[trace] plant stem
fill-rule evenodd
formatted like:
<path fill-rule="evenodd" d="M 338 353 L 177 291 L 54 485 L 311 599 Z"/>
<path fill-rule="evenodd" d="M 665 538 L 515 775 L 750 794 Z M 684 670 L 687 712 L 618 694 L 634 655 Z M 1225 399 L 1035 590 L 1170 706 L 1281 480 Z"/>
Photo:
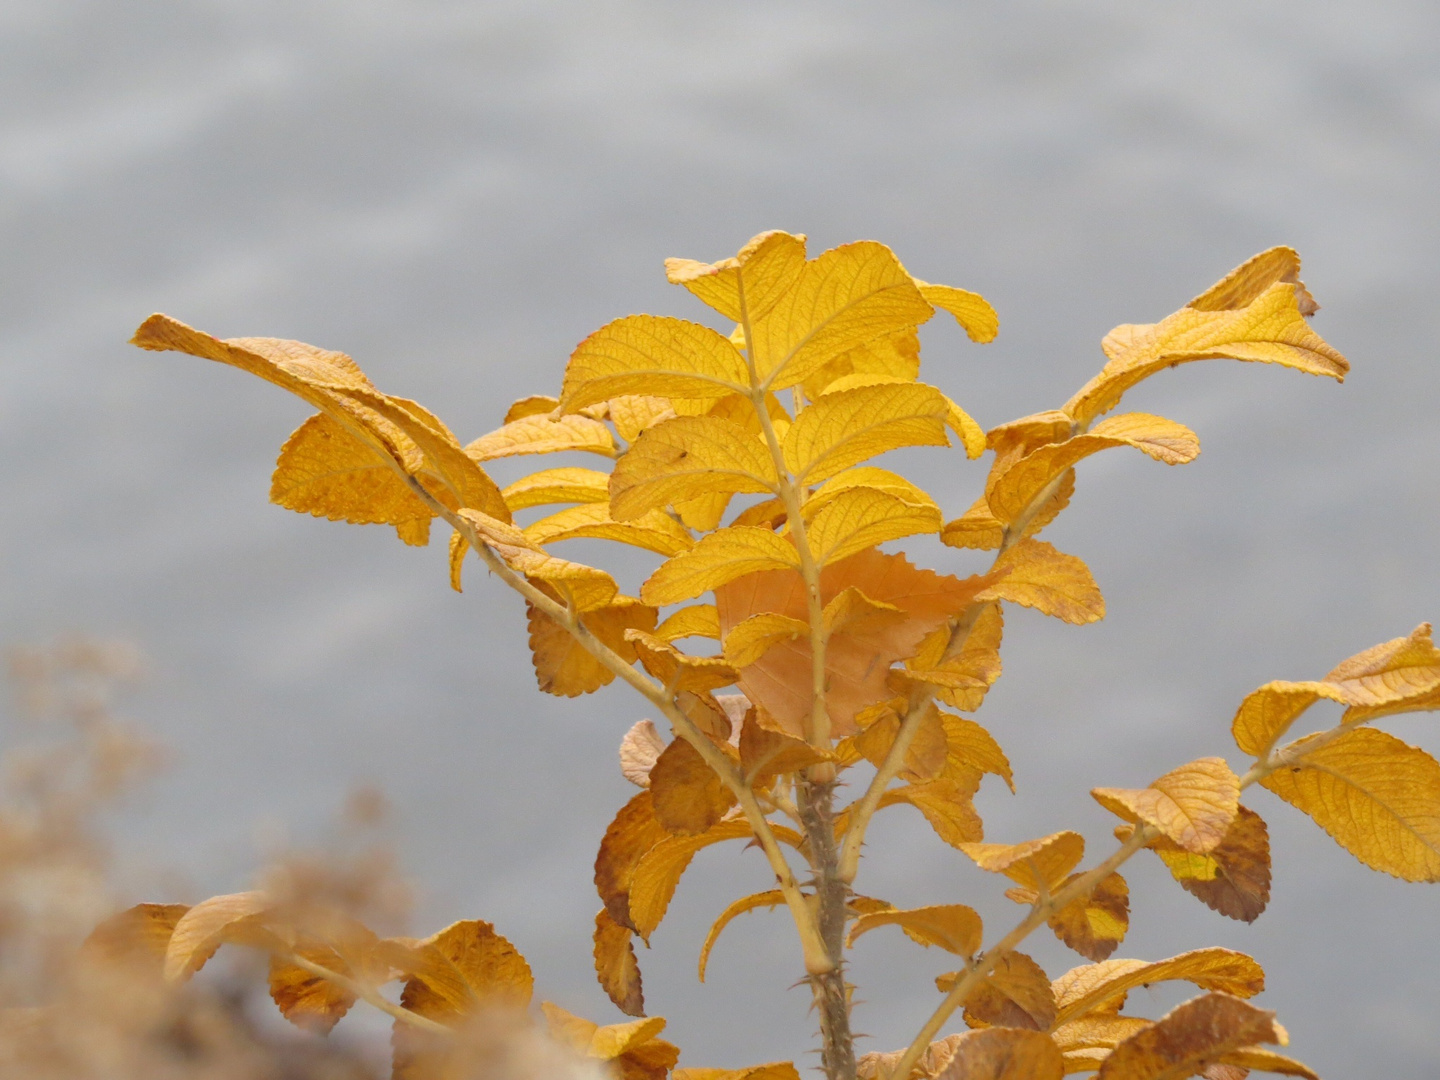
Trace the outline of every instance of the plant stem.
<path fill-rule="evenodd" d="M 397 1020 L 429 1033 L 452 1037 L 455 1033 L 451 1028 L 425 1017 L 388 1000 L 374 988 L 361 981 L 355 980 L 309 960 L 297 953 L 292 952 L 284 954 L 286 961 L 312 974 L 329 982 L 391 1016 Z"/>
<path fill-rule="evenodd" d="M 802 778 L 797 791 L 797 805 L 810 849 L 810 860 L 814 871 L 819 931 L 832 966 L 830 970 L 810 976 L 822 1037 L 822 1065 L 829 1080 L 854 1080 L 856 1073 L 853 1035 L 850 1028 L 850 989 L 845 979 L 843 941 L 848 912 L 849 886 L 839 875 L 833 812 L 834 780 L 814 781 Z"/>

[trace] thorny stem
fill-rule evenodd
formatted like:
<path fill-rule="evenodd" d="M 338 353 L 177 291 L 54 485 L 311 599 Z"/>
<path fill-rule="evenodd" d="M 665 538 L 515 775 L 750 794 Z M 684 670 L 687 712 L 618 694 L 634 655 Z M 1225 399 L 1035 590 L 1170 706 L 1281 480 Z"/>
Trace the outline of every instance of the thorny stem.
<path fill-rule="evenodd" d="M 611 672 L 631 685 L 666 715 L 677 735 L 691 744 L 734 795 L 769 862 L 796 925 L 808 969 L 828 958 L 809 906 L 770 825 L 753 792 L 727 756 L 678 707 L 671 696 L 609 648 L 584 626 L 575 612 L 539 590 L 491 550 L 472 524 L 435 498 L 409 472 L 400 474 L 413 491 L 460 533 L 494 574 L 567 630 L 593 656 Z"/>
<path fill-rule="evenodd" d="M 450 1028 L 388 1000 L 373 987 L 361 981 L 352 979 L 293 952 L 285 955 L 286 961 L 338 987 L 402 1022 L 429 1033 L 451 1037 L 456 1033 Z"/>

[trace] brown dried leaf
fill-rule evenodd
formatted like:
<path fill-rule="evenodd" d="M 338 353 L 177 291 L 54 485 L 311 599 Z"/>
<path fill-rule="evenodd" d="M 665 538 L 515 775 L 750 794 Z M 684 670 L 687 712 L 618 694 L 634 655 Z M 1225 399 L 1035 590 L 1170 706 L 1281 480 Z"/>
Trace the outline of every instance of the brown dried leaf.
<path fill-rule="evenodd" d="M 1237 817 L 1218 846 L 1206 855 L 1188 852 L 1162 837 L 1150 845 L 1180 884 L 1209 907 L 1225 916 L 1252 923 L 1267 907 L 1271 880 L 1271 862 L 1267 827 L 1260 815 L 1241 805 Z M 1117 836 L 1128 840 L 1128 825 L 1117 828 Z"/>
<path fill-rule="evenodd" d="M 629 904 L 630 888 L 636 866 L 648 851 L 670 835 L 656 817 L 650 792 L 642 791 L 625 804 L 608 827 L 601 842 L 596 858 L 594 879 L 598 893 L 613 920 L 634 930 Z"/>
<path fill-rule="evenodd" d="M 737 678 L 737 671 L 720 657 L 692 657 L 653 635 L 639 630 L 626 630 L 625 640 L 631 643 L 640 661 L 649 673 L 674 690 L 700 693 L 733 684 Z"/>
<path fill-rule="evenodd" d="M 329 980 L 320 977 L 278 955 L 272 955 L 269 970 L 269 993 L 282 1015 L 300 1028 L 327 1034 L 348 1011 L 356 999 L 354 995 Z M 322 946 L 300 946 L 294 951 L 305 959 L 349 978 L 353 973 L 342 957 L 332 947 Z"/>
<path fill-rule="evenodd" d="M 652 721 L 644 718 L 631 727 L 623 738 L 619 750 L 621 770 L 626 779 L 642 788 L 649 787 L 650 772 L 666 745 Z"/>
<path fill-rule="evenodd" d="M 1081 955 L 1095 962 L 1106 960 L 1113 953 L 1128 931 L 1129 918 L 1128 886 L 1121 874 L 1113 873 L 1104 878 L 1088 895 L 1073 900 L 1048 918 L 1047 923 L 1060 941 Z M 1060 889 L 1073 880 L 1073 876 L 1060 883 Z"/>
<path fill-rule="evenodd" d="M 735 802 L 735 797 L 693 745 L 681 738 L 676 738 L 661 753 L 649 775 L 649 785 L 656 818 L 669 833 L 689 836 L 704 833 L 719 821 Z"/>
<path fill-rule="evenodd" d="M 1092 790 L 1092 796 L 1106 809 L 1131 822 L 1150 824 L 1185 850 L 1200 853 L 1209 852 L 1219 845 L 1238 813 L 1239 780 L 1222 758 L 1201 758 L 1169 772 L 1144 789 L 1099 788 Z"/>
<path fill-rule="evenodd" d="M 739 742 L 741 766 L 747 783 L 756 787 L 767 787 L 778 776 L 799 771 L 829 759 L 811 744 L 765 726 L 760 720 L 758 710 L 751 709 L 741 727 Z"/>
<path fill-rule="evenodd" d="M 1052 1040 L 1041 1032 L 1015 1028 L 996 1027 L 965 1033 L 956 1043 L 953 1054 L 945 1068 L 937 1075 L 936 1080 L 1061 1080 L 1064 1070 L 1061 1053 Z"/>
<path fill-rule="evenodd" d="M 1049 976 L 1030 956 L 1017 952 L 1012 952 L 1005 955 L 986 978 L 969 995 L 964 1003 L 964 1019 L 973 1029 L 987 1026 L 1021 1028 L 1045 1031 L 1053 1023 L 1056 1013 L 1056 1003 Z M 936 979 L 937 988 L 947 992 L 954 986 L 954 974 Z"/>
<path fill-rule="evenodd" d="M 630 929 L 614 921 L 603 907 L 596 917 L 594 936 L 594 962 L 598 981 L 614 1004 L 624 1013 L 631 1016 L 644 1016 L 644 1006 L 642 980 L 633 944 L 633 935 Z"/>
<path fill-rule="evenodd" d="M 1210 993 L 1181 1004 L 1152 1025 L 1118 1044 L 1101 1066 L 1096 1080 L 1181 1080 L 1239 1048 L 1260 1042 L 1283 1042 L 1284 1036 L 1274 1023 L 1274 1014 L 1225 993 Z"/>
<path fill-rule="evenodd" d="M 613 681 L 615 674 L 597 659 L 563 626 L 527 602 L 530 647 L 539 689 L 558 696 L 572 697 L 593 692 Z M 657 610 L 631 597 L 617 596 L 609 605 L 585 613 L 580 617 L 582 625 L 627 662 L 633 663 L 636 657 L 635 648 L 625 636 L 627 630 L 654 630 L 658 617 Z"/>

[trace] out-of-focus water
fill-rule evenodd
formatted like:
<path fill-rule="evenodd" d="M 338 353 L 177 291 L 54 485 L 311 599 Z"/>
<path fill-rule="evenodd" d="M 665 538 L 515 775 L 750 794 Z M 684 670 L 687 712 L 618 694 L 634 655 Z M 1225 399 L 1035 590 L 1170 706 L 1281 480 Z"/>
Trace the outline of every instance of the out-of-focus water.
<path fill-rule="evenodd" d="M 532 960 L 542 995 L 601 1020 L 617 1019 L 590 977 L 591 858 L 606 821 L 630 792 L 612 761 L 616 741 L 642 710 L 618 687 L 572 702 L 535 693 L 517 600 L 473 570 L 463 597 L 447 589 L 442 548 L 404 549 L 387 530 L 344 527 L 267 506 L 268 466 L 305 407 L 240 372 L 125 345 L 142 317 L 158 309 L 218 334 L 294 337 L 352 353 L 382 388 L 427 402 L 465 439 L 494 427 L 513 397 L 556 390 L 567 353 L 593 327 L 635 310 L 703 318 L 697 303 L 663 283 L 663 257 L 721 258 L 766 227 L 808 232 L 815 250 L 858 237 L 887 241 L 919 276 L 985 292 L 1001 312 L 1000 340 L 981 349 L 939 323 L 926 331 L 926 373 L 986 425 L 1061 403 L 1102 362 L 1097 341 L 1115 323 L 1157 320 L 1254 252 L 1283 241 L 1299 248 L 1322 311 L 1314 326 L 1355 363 L 1346 386 L 1260 366 L 1194 365 L 1151 381 L 1126 402 L 1194 426 L 1205 454 L 1181 470 L 1116 452 L 1083 465 L 1076 505 L 1046 537 L 1089 561 L 1110 602 L 1105 623 L 1077 630 L 1022 611 L 1009 618 L 1005 675 L 981 715 L 1011 754 L 1021 795 L 983 791 L 989 838 L 1015 841 L 1077 822 L 1098 849 L 1112 824 L 1085 794 L 1092 785 L 1137 786 L 1192 756 L 1235 753 L 1227 729 L 1240 697 L 1269 678 L 1316 678 L 1346 655 L 1440 615 L 1440 366 L 1433 355 L 1440 322 L 1440 10 L 1418 0 L 1205 3 L 448 3 L 441 0 L 10 0 L 0 5 L 0 626 L 7 641 L 39 640 L 66 629 L 135 637 L 154 658 L 154 680 L 136 712 L 177 749 L 177 768 L 124 823 L 129 857 L 184 870 L 198 895 L 243 884 L 259 835 L 315 833 L 354 780 L 380 780 L 392 796 L 431 925 L 466 916 L 492 919 Z M 1177 889 L 1156 862 L 1134 865 L 1135 921 L 1122 954 L 1156 957 L 1211 943 L 1252 951 L 1271 971 L 1264 998 L 1292 1031 L 1292 1050 L 1327 1076 L 1433 1077 L 1440 1058 L 1440 893 L 1367 872 L 1300 815 L 1261 791 L 1249 801 L 1271 822 L 1277 867 L 1272 907 L 1252 928 L 1222 920 Z M 811 1023 L 783 915 L 754 914 L 726 932 L 703 987 L 692 972 L 703 929 L 731 896 L 766 886 L 760 858 L 737 850 L 701 855 L 643 961 L 648 999 L 693 1065 L 736 1065 L 797 1055 Z M 899 903 L 971 901 L 996 928 L 1019 911 L 911 818 L 878 827 L 863 888 Z M 945 958 L 876 934 L 857 948 L 858 1025 L 884 1050 L 905 1042 L 931 1008 Z M 951 451 L 904 456 L 953 513 L 970 504 L 984 473 Z M 944 570 L 969 570 L 977 561 L 939 546 L 917 549 Z M 1079 961 L 1050 940 L 1033 952 L 1053 973 Z M 1422 717 L 1393 725 L 1402 738 L 1440 746 Z"/>

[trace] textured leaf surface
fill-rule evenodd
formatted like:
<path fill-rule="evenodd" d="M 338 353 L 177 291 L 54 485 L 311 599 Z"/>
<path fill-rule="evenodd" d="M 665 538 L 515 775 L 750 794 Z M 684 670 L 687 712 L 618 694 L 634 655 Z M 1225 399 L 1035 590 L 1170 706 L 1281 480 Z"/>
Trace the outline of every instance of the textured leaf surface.
<path fill-rule="evenodd" d="M 1046 542 L 1024 538 L 996 560 L 994 570 L 997 580 L 977 596 L 978 600 L 1005 600 L 1035 609 L 1076 625 L 1097 621 L 1105 615 L 1104 599 L 1082 559 L 1058 551 Z"/>
<path fill-rule="evenodd" d="M 1222 915 L 1246 922 L 1253 922 L 1268 904 L 1271 876 L 1271 862 L 1267 827 L 1260 815 L 1241 805 L 1237 817 L 1218 846 L 1206 854 L 1191 853 L 1163 838 L 1150 845 L 1183 888 Z"/>
<path fill-rule="evenodd" d="M 753 237 L 735 257 L 710 264 L 687 259 L 670 258 L 665 261 L 667 280 L 682 286 L 732 322 L 741 322 L 743 317 L 758 319 L 764 317 L 781 297 L 793 287 L 806 268 L 805 236 L 770 230 Z"/>
<path fill-rule="evenodd" d="M 694 636 L 710 638 L 718 641 L 720 637 L 718 613 L 714 604 L 701 604 L 682 608 L 666 618 L 655 630 L 656 636 L 666 641 L 673 641 Z"/>
<path fill-rule="evenodd" d="M 649 775 L 649 785 L 656 817 L 669 832 L 680 835 L 698 835 L 712 828 L 735 802 L 734 796 L 691 744 L 678 737 L 661 753 Z"/>
<path fill-rule="evenodd" d="M 636 866 L 648 851 L 670 835 L 655 816 L 651 795 L 648 790 L 635 795 L 619 810 L 604 834 L 595 861 L 594 880 L 598 893 L 612 919 L 622 925 L 633 928 L 629 904 L 630 888 Z"/>
<path fill-rule="evenodd" d="M 723 529 L 705 536 L 689 551 L 678 554 L 655 571 L 642 587 L 641 596 L 648 603 L 660 606 L 681 602 L 718 588 L 740 577 L 762 571 L 799 567 L 799 557 L 794 545 L 787 539 L 763 528 L 740 526 Z"/>
<path fill-rule="evenodd" d="M 572 414 L 552 418 L 549 414 L 535 414 L 514 420 L 466 445 L 464 452 L 478 462 L 514 456 L 572 451 L 592 453 L 607 457 L 614 457 L 615 445 L 609 429 L 601 422 L 582 415 Z"/>
<path fill-rule="evenodd" d="M 615 521 L 606 503 L 591 503 L 570 508 L 536 521 L 522 531 L 533 544 L 542 545 L 566 540 L 586 538 L 612 540 L 670 557 L 694 546 L 694 540 L 686 528 L 663 511 L 653 510 L 626 521 Z"/>
<path fill-rule="evenodd" d="M 908 937 L 924 946 L 937 946 L 956 955 L 969 957 L 978 951 L 982 943 L 983 926 L 980 916 L 972 909 L 962 904 L 945 904 L 902 910 L 896 909 L 865 914 L 854 921 L 846 938 L 847 947 L 852 946 L 860 936 L 880 926 L 893 925 L 900 927 Z"/>
<path fill-rule="evenodd" d="M 1433 644 L 1430 624 L 1424 623 L 1408 636 L 1377 645 L 1343 662 L 1326 676 L 1325 681 L 1343 687 L 1353 709 L 1346 717 L 1347 721 L 1410 710 L 1404 706 L 1440 687 L 1440 652 Z"/>
<path fill-rule="evenodd" d="M 684 416 L 670 419 L 647 430 L 618 461 L 610 481 L 610 510 L 617 520 L 629 520 L 643 514 L 710 493 L 773 493 L 778 490 L 774 464 L 762 440 L 727 420 L 713 416 Z"/>
<path fill-rule="evenodd" d="M 758 662 L 770 648 L 777 644 L 809 635 L 810 629 L 807 623 L 789 616 L 771 612 L 762 612 L 740 622 L 725 635 L 723 649 L 726 661 L 738 669 Z"/>
<path fill-rule="evenodd" d="M 1044 1030 L 1050 1027 L 1056 1014 L 1056 1004 L 1050 978 L 1032 958 L 1022 952 L 1007 953 L 964 1002 L 964 1020 L 973 1028 L 990 1026 Z M 954 986 L 955 975 L 937 978 L 937 985 L 943 992 Z"/>
<path fill-rule="evenodd" d="M 939 533 L 943 518 L 934 504 L 914 504 L 882 491 L 856 487 L 840 492 L 820 509 L 808 526 L 807 539 L 817 563 L 825 566 L 887 541 L 924 533 Z"/>
<path fill-rule="evenodd" d="M 104 962 L 130 965 L 148 974 L 161 975 L 170 939 L 179 920 L 189 909 L 187 905 L 142 903 L 115 914 L 97 925 L 82 945 L 82 956 Z"/>
<path fill-rule="evenodd" d="M 636 314 L 607 324 L 582 341 L 572 355 L 565 371 L 560 407 L 567 412 L 623 395 L 647 395 L 691 399 L 717 399 L 750 388 L 745 360 L 730 341 L 710 328 L 684 320 Z"/>
<path fill-rule="evenodd" d="M 355 1001 L 355 996 L 334 983 L 278 956 L 271 956 L 268 980 L 269 993 L 281 1014 L 297 1026 L 323 1034 L 329 1032 L 348 1011 Z M 348 965 L 335 950 L 324 946 L 301 946 L 295 951 L 305 959 L 345 976 L 351 975 Z"/>
<path fill-rule="evenodd" d="M 1062 831 L 1039 839 L 1012 845 L 979 843 L 965 844 L 959 848 L 983 870 L 1003 874 L 1022 886 L 1034 889 L 1055 887 L 1078 865 L 1084 854 L 1085 844 L 1082 835 L 1069 831 Z"/>
<path fill-rule="evenodd" d="M 734 684 L 738 672 L 720 657 L 693 657 L 652 635 L 642 631 L 628 630 L 625 635 L 645 669 L 663 684 L 676 690 L 699 693 Z"/>
<path fill-rule="evenodd" d="M 953 1054 L 945 1068 L 937 1076 L 937 1080 L 1060 1080 L 1064 1071 L 1063 1059 L 1059 1050 L 1048 1036 L 1036 1031 L 1014 1028 L 996 1027 L 965 1033 L 956 1041 Z"/>
<path fill-rule="evenodd" d="M 186 911 L 177 921 L 167 943 L 164 965 L 164 976 L 169 982 L 187 978 L 202 967 L 221 944 L 228 940 L 245 940 L 244 931 L 273 906 L 273 900 L 264 892 L 250 891 L 210 898 Z"/>
<path fill-rule="evenodd" d="M 609 500 L 609 474 L 576 466 L 544 470 L 524 477 L 502 490 L 502 496 L 512 512 L 536 506 L 564 503 L 603 503 Z"/>
<path fill-rule="evenodd" d="M 885 452 L 905 446 L 948 446 L 945 423 L 949 406 L 943 394 L 932 387 L 914 383 L 868 385 L 825 395 L 800 413 L 784 439 L 783 450 L 786 466 L 801 484 L 815 484 Z"/>
<path fill-rule="evenodd" d="M 964 844 L 977 842 L 983 839 L 983 824 L 973 805 L 973 797 L 978 789 L 979 777 L 977 773 L 972 779 L 961 780 L 944 777 L 926 783 L 912 784 L 887 791 L 878 804 L 882 808 L 903 803 L 911 805 L 920 811 L 939 837 L 948 844 L 957 848 Z"/>
<path fill-rule="evenodd" d="M 1144 789 L 1096 788 L 1091 794 L 1105 808 L 1128 820 L 1152 825 L 1185 850 L 1200 853 L 1209 852 L 1220 844 L 1238 813 L 1239 780 L 1221 758 L 1202 758 L 1169 772 Z"/>
<path fill-rule="evenodd" d="M 1204 948 L 1183 953 L 1168 959 L 1152 963 L 1129 959 L 1116 959 L 1075 968 L 1057 978 L 1053 985 L 1058 1006 L 1057 1024 L 1113 1002 L 1110 1012 L 1119 1008 L 1126 994 L 1135 987 L 1161 981 L 1180 980 L 1192 982 L 1200 988 L 1248 998 L 1264 990 L 1264 973 L 1259 964 L 1245 954 L 1222 948 Z"/>
<path fill-rule="evenodd" d="M 619 751 L 621 770 L 626 779 L 642 788 L 649 787 L 649 773 L 667 744 L 651 720 L 643 719 L 632 726 L 622 739 Z"/>
<path fill-rule="evenodd" d="M 954 547 L 981 550 L 995 550 L 1004 543 L 1006 523 L 994 516 L 983 495 L 962 516 L 946 523 L 941 532 L 941 542 Z M 1042 501 L 1023 531 L 1023 536 L 1028 537 L 1036 534 L 1053 521 L 1068 504 L 1074 493 L 1075 483 L 1074 470 L 1065 472 L 1051 494 Z"/>
<path fill-rule="evenodd" d="M 1267 684 L 1250 693 L 1243 701 L 1232 724 L 1232 733 L 1240 749 L 1257 757 L 1264 756 L 1278 739 L 1283 736 L 1293 722 L 1315 702 L 1324 698 L 1345 703 L 1348 696 L 1343 688 L 1327 682 L 1294 682 L 1276 681 Z"/>
<path fill-rule="evenodd" d="M 615 1005 L 626 1015 L 644 1016 L 644 1005 L 642 979 L 633 945 L 633 935 L 629 928 L 614 921 L 603 907 L 596 917 L 593 954 L 596 973 L 600 984 Z"/>
<path fill-rule="evenodd" d="M 673 1074 L 674 1080 L 800 1080 L 800 1075 L 792 1062 L 776 1062 L 733 1070 L 704 1068 L 676 1069 Z"/>
<path fill-rule="evenodd" d="M 1254 1043 L 1283 1041 L 1284 1036 L 1274 1023 L 1274 1012 L 1257 1008 L 1238 998 L 1223 993 L 1210 993 L 1179 1005 L 1153 1025 L 1131 1036 L 1117 1045 L 1100 1067 L 1096 1080 L 1183 1080 L 1209 1063 L 1219 1060 L 1228 1052 Z"/>
<path fill-rule="evenodd" d="M 435 950 L 460 977 L 466 995 L 457 1001 L 449 969 L 442 978 L 423 968 L 406 980 L 400 1003 L 412 1011 L 442 1023 L 455 1023 L 474 1009 L 477 1003 L 525 1008 L 533 993 L 533 978 L 528 964 L 511 943 L 496 932 L 491 924 L 477 920 L 463 920 L 455 923 L 424 940 L 421 951 Z"/>
<path fill-rule="evenodd" d="M 530 650 L 539 688 L 545 692 L 560 696 L 572 697 L 593 692 L 613 681 L 615 674 L 598 661 L 567 629 L 527 602 Z M 653 630 L 657 619 L 656 610 L 629 597 L 618 597 L 610 604 L 580 616 L 583 626 L 627 662 L 633 663 L 636 658 L 634 646 L 624 636 L 629 629 Z"/>
<path fill-rule="evenodd" d="M 1276 770 L 1262 781 L 1265 787 L 1309 815 L 1338 842 L 1368 866 L 1408 881 L 1440 881 L 1440 763 L 1423 751 L 1382 732 L 1361 727 L 1299 758 L 1294 765 Z"/>
<path fill-rule="evenodd" d="M 576 610 L 583 613 L 607 606 L 614 600 L 618 590 L 613 578 L 605 571 L 550 556 L 541 550 L 518 529 L 482 513 L 466 509 L 458 512 L 476 531 L 481 540 L 490 546 L 511 568 L 527 577 L 547 583 Z M 455 570 L 456 550 L 452 548 L 452 584 L 458 580 Z M 464 550 L 461 546 L 459 556 L 463 557 Z"/>
<path fill-rule="evenodd" d="M 992 306 L 980 294 L 949 286 L 926 283 L 917 279 L 916 284 L 925 300 L 934 306 L 950 313 L 973 342 L 986 343 L 994 340 L 999 330 L 998 316 Z"/>

